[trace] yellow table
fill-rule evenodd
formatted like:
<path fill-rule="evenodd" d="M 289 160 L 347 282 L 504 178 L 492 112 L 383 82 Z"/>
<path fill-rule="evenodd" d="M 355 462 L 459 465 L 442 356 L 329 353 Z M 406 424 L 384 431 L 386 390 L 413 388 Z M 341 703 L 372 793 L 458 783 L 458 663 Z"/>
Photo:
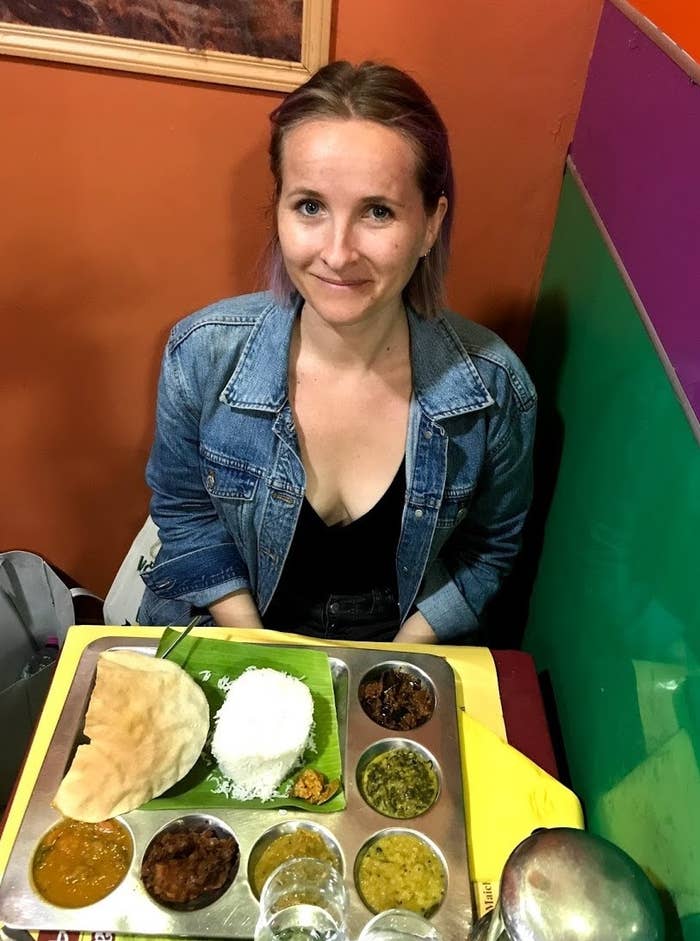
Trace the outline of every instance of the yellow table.
<path fill-rule="evenodd" d="M 583 826 L 582 808 L 574 794 L 507 743 L 496 672 L 492 656 L 487 648 L 382 644 L 349 644 L 348 645 L 436 654 L 444 657 L 455 671 L 457 699 L 460 710 L 462 771 L 464 778 L 470 865 L 475 894 L 475 914 L 480 915 L 493 906 L 503 865 L 511 850 L 535 828 L 542 826 Z M 103 636 L 159 637 L 163 628 L 75 626 L 70 629 L 0 838 L 0 872 L 4 869 L 83 649 L 93 641 Z M 254 643 L 308 643 L 308 638 L 272 631 L 216 628 L 196 628 L 196 635 Z"/>

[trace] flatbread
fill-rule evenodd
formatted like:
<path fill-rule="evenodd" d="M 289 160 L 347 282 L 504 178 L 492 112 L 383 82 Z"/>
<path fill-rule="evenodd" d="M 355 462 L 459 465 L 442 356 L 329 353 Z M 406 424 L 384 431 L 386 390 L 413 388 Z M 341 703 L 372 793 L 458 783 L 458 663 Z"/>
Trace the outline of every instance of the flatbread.
<path fill-rule="evenodd" d="M 187 774 L 201 753 L 209 730 L 209 709 L 205 693 L 182 668 L 170 661 L 133 652 L 134 651 L 106 651 L 98 659 L 95 685 L 86 714 L 84 732 L 91 742 L 78 747 L 74 759 L 55 796 L 53 804 L 65 816 L 81 821 L 98 822 L 132 810 L 162 793 Z"/>

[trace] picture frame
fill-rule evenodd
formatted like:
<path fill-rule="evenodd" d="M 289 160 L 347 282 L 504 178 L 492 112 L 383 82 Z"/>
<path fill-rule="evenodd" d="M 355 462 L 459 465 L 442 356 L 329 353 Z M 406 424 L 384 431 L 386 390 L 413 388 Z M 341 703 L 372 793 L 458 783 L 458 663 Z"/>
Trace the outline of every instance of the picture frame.
<path fill-rule="evenodd" d="M 279 91 L 291 91 L 307 80 L 317 69 L 329 61 L 329 53 L 332 0 L 300 0 L 302 10 L 299 60 L 293 60 L 185 47 L 100 34 L 74 31 L 0 20 L 0 54 L 46 60 L 195 81 Z M 255 0 L 262 8 L 273 0 Z"/>

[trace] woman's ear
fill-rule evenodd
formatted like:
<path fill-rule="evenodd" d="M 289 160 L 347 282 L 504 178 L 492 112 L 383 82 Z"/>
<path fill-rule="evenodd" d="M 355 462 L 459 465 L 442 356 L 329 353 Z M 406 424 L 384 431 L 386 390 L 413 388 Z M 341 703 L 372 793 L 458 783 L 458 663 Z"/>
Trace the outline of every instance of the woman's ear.
<path fill-rule="evenodd" d="M 440 196 L 434 212 L 428 216 L 428 221 L 422 254 L 424 255 L 430 251 L 438 237 L 440 228 L 448 208 L 448 202 L 446 196 Z"/>

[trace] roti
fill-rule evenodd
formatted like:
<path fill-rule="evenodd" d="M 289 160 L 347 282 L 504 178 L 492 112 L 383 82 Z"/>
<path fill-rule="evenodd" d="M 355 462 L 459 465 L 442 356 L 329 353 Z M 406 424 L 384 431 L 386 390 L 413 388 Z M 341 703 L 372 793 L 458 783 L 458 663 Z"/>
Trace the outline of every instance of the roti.
<path fill-rule="evenodd" d="M 98 659 L 95 685 L 86 714 L 84 732 L 91 742 L 78 747 L 74 759 L 53 800 L 54 806 L 66 816 L 80 821 L 99 822 L 134 809 L 164 792 L 188 773 L 201 753 L 209 731 L 209 709 L 205 693 L 181 667 L 167 660 L 125 650 L 103 652 Z"/>

